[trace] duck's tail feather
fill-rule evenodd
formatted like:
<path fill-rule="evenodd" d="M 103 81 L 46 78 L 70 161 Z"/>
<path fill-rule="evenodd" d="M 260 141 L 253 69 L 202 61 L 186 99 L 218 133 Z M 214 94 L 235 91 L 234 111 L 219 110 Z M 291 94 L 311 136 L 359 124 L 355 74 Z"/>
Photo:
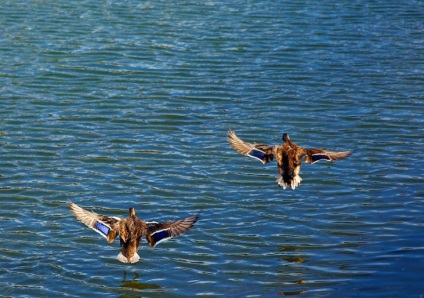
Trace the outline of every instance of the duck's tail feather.
<path fill-rule="evenodd" d="M 139 253 L 134 253 L 134 255 L 130 258 L 129 259 L 122 254 L 122 252 L 121 252 L 117 255 L 117 259 L 123 263 L 134 263 L 138 262 L 140 258 L 138 254 Z"/>
<path fill-rule="evenodd" d="M 282 186 L 284 190 L 285 189 L 288 187 L 292 188 L 293 190 L 297 187 L 299 187 L 302 180 L 302 178 L 298 175 L 294 176 L 291 181 L 290 184 L 285 181 L 281 175 L 277 175 L 279 176 L 276 176 L 276 181 L 281 188 Z"/>

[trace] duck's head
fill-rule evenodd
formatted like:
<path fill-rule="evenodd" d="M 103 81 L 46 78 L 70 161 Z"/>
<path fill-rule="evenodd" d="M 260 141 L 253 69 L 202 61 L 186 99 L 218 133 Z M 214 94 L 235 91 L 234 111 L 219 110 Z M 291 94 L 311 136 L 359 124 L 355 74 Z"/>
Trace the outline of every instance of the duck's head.
<path fill-rule="evenodd" d="M 130 217 L 135 216 L 135 209 L 133 208 L 129 208 L 129 213 Z"/>

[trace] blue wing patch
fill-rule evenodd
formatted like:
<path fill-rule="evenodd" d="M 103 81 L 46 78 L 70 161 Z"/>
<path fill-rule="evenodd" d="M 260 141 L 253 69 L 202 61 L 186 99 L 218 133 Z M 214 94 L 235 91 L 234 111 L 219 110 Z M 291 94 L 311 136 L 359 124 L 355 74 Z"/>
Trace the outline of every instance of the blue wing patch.
<path fill-rule="evenodd" d="M 247 155 L 253 158 L 254 158 L 258 159 L 262 161 L 263 159 L 266 155 L 263 151 L 256 149 L 252 149 Z"/>
<path fill-rule="evenodd" d="M 329 155 L 323 154 L 317 153 L 319 154 L 313 154 L 312 157 L 312 161 L 315 162 L 319 161 L 320 160 L 330 160 L 332 159 L 328 156 Z"/>
<path fill-rule="evenodd" d="M 95 225 L 96 229 L 106 236 L 109 234 L 110 228 L 102 223 L 100 222 L 96 222 Z"/>
<path fill-rule="evenodd" d="M 171 237 L 168 231 L 169 230 L 164 230 L 157 232 L 152 235 L 153 240 L 154 238 L 155 243 L 160 242 L 160 241 L 165 239 Z"/>

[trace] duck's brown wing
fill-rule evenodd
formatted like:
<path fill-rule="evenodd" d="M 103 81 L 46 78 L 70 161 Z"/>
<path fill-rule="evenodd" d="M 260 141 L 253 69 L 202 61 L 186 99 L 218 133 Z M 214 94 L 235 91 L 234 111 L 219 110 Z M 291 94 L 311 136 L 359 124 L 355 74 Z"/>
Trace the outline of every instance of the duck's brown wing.
<path fill-rule="evenodd" d="M 312 164 L 318 161 L 323 160 L 331 161 L 340 159 L 348 157 L 352 152 L 352 151 L 337 152 L 333 152 L 319 149 L 309 148 L 303 148 L 304 153 L 306 157 L 305 158 L 305 162 Z"/>
<path fill-rule="evenodd" d="M 199 215 L 194 215 L 187 218 L 180 220 L 176 221 L 172 221 L 160 223 L 156 222 L 147 222 L 146 238 L 150 246 L 154 247 L 161 242 L 180 235 L 186 232 L 198 221 Z"/>
<path fill-rule="evenodd" d="M 227 139 L 230 144 L 235 150 L 244 155 L 256 159 L 260 161 L 264 164 L 269 162 L 273 160 L 274 156 L 274 146 L 271 146 L 263 144 L 253 144 L 243 141 L 238 137 L 234 131 L 230 129 L 228 132 Z"/>
<path fill-rule="evenodd" d="M 117 217 L 110 217 L 102 215 L 86 210 L 79 206 L 73 203 L 69 203 L 69 207 L 71 211 L 76 218 L 87 226 L 95 231 L 101 235 L 111 244 L 119 233 L 119 223 L 121 219 Z"/>

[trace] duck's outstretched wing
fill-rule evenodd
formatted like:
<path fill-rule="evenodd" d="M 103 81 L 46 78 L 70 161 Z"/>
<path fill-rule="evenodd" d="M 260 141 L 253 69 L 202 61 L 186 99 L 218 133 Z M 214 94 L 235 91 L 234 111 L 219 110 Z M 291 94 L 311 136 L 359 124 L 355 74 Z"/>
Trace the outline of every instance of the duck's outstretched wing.
<path fill-rule="evenodd" d="M 119 233 L 119 222 L 121 219 L 117 217 L 110 217 L 98 214 L 84 209 L 74 203 L 70 203 L 69 207 L 71 211 L 76 218 L 87 226 L 95 231 L 101 235 L 111 244 Z"/>
<path fill-rule="evenodd" d="M 274 156 L 274 146 L 272 146 L 261 144 L 253 144 L 243 141 L 238 137 L 234 131 L 230 129 L 228 132 L 227 139 L 231 146 L 237 151 L 242 154 L 258 160 L 264 164 L 273 160 Z"/>
<path fill-rule="evenodd" d="M 161 242 L 180 235 L 186 232 L 198 221 L 199 215 L 194 215 L 187 218 L 180 220 L 176 221 L 172 221 L 160 223 L 156 222 L 147 222 L 147 227 L 145 232 L 146 238 L 148 242 L 150 247 L 154 247 Z"/>
<path fill-rule="evenodd" d="M 352 151 L 337 152 L 333 152 L 319 149 L 307 148 L 303 148 L 306 157 L 305 158 L 305 162 L 312 164 L 318 161 L 323 160 L 332 161 L 348 157 L 352 152 Z"/>

